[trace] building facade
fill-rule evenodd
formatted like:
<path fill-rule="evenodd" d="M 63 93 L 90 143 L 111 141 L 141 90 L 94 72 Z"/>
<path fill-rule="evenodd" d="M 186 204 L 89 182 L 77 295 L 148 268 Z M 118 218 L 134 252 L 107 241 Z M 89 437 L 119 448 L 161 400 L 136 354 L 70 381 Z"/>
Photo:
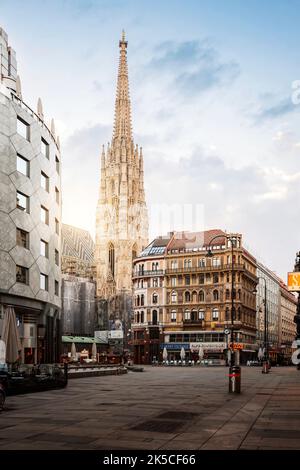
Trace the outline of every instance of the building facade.
<path fill-rule="evenodd" d="M 95 244 L 89 232 L 83 229 L 62 223 L 62 264 L 61 269 L 62 273 L 79 277 L 95 279 L 95 271 L 94 258 Z"/>
<path fill-rule="evenodd" d="M 97 317 L 96 283 L 93 278 L 94 272 L 94 243 L 92 238 L 88 231 L 70 225 L 62 224 L 62 337 L 72 336 L 93 337 L 98 324 Z"/>
<path fill-rule="evenodd" d="M 4 30 L 0 29 L 0 215 L 0 318 L 3 317 L 7 305 L 14 306 L 22 344 L 21 359 L 24 363 L 43 362 L 54 362 L 59 358 L 60 336 L 61 286 L 60 262 L 61 232 L 61 160 L 59 139 L 55 134 L 55 129 L 53 119 L 49 128 L 45 121 L 41 100 L 38 100 L 37 110 L 33 111 L 24 101 L 22 97 L 20 80 L 17 74 L 17 64 L 14 50 L 8 44 L 8 37 Z"/>
<path fill-rule="evenodd" d="M 264 348 L 265 324 L 265 317 L 267 316 L 266 328 L 267 334 L 267 346 L 269 357 L 273 363 L 280 361 L 281 352 L 280 335 L 280 322 L 281 294 L 280 287 L 281 281 L 276 274 L 271 271 L 261 263 L 257 261 L 257 271 L 258 281 L 256 297 L 257 307 L 257 342 L 260 348 Z M 265 315 L 265 286 L 266 284 L 267 308 L 267 314 Z"/>
<path fill-rule="evenodd" d="M 132 326 L 132 342 L 136 362 L 150 363 L 161 355 L 165 347 L 169 355 L 169 359 L 178 360 L 183 347 L 187 360 L 197 360 L 201 347 L 205 358 L 218 360 L 225 363 L 227 359 L 228 342 L 232 339 L 223 332 L 234 327 L 234 342 L 240 345 L 240 361 L 244 362 L 249 359 L 253 359 L 257 354 L 256 335 L 256 305 L 254 289 L 257 283 L 256 270 L 256 259 L 242 246 L 242 236 L 238 234 L 227 234 L 218 229 L 209 231 L 191 233 L 183 232 L 174 232 L 169 238 L 155 239 L 134 262 L 134 322 Z M 212 257 L 207 257 L 208 250 L 211 246 Z"/>
<path fill-rule="evenodd" d="M 292 348 L 292 344 L 295 339 L 296 335 L 296 325 L 294 322 L 294 318 L 296 314 L 297 308 L 297 300 L 294 294 L 288 291 L 288 288 L 282 280 L 280 287 L 280 318 L 279 337 L 279 341 L 281 349 L 282 360 L 284 364 L 291 364 L 291 357 L 293 352 Z"/>
<path fill-rule="evenodd" d="M 121 324 L 125 341 L 130 327 L 132 307 L 132 262 L 136 255 L 148 244 L 148 219 L 144 188 L 143 150 L 134 144 L 132 132 L 127 59 L 127 42 L 123 31 L 122 38 L 119 43 L 120 53 L 115 106 L 115 116 L 112 140 L 105 151 L 103 146 L 101 158 L 101 178 L 96 218 L 96 235 L 95 258 L 97 273 L 97 297 L 107 300 L 107 307 L 110 325 Z"/>

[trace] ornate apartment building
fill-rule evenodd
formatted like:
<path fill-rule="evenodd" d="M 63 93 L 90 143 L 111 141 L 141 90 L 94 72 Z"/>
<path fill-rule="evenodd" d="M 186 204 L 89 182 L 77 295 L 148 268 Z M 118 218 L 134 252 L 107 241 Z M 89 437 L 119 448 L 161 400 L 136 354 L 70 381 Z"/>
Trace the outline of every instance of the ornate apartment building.
<path fill-rule="evenodd" d="M 284 363 L 290 363 L 292 352 L 292 344 L 295 339 L 296 335 L 296 325 L 294 319 L 297 309 L 297 300 L 294 294 L 288 291 L 288 289 L 284 282 L 281 281 L 280 286 L 280 318 L 279 339 L 279 343 L 281 347 L 281 352 Z"/>
<path fill-rule="evenodd" d="M 132 295 L 132 262 L 136 255 L 148 244 L 148 217 L 145 199 L 144 184 L 143 154 L 141 148 L 134 144 L 132 132 L 131 115 L 131 106 L 129 94 L 129 85 L 127 59 L 127 42 L 123 31 L 122 38 L 119 43 L 120 53 L 115 106 L 115 116 L 112 140 L 105 150 L 103 145 L 101 160 L 101 179 L 96 220 L 96 237 L 95 258 L 97 269 L 97 292 L 99 297 L 108 299 L 123 292 Z"/>
<path fill-rule="evenodd" d="M 224 333 L 227 327 L 231 328 L 233 322 L 235 333 L 234 341 L 239 343 L 241 349 L 240 354 L 241 363 L 257 357 L 256 331 L 256 303 L 255 288 L 258 281 L 256 275 L 256 259 L 243 247 L 241 234 L 228 234 L 218 229 L 204 232 L 176 232 L 167 237 L 157 238 L 148 246 L 134 262 L 134 322 L 132 326 L 132 339 L 135 361 L 139 363 L 150 363 L 156 359 L 161 359 L 162 350 L 166 347 L 170 359 L 179 359 L 181 348 L 185 349 L 187 359 L 197 360 L 201 345 L 206 358 L 225 361 L 229 338 Z M 232 295 L 234 308 L 232 317 Z M 212 256 L 207 256 L 210 248 Z"/>
<path fill-rule="evenodd" d="M 20 79 L 17 74 L 17 63 L 15 53 L 8 43 L 8 37 L 4 30 L 0 28 L 0 187 L 1 191 L 0 204 L 0 333 L 1 321 L 7 305 L 13 306 L 17 319 L 22 344 L 21 359 L 24 363 L 43 362 L 53 362 L 59 359 L 60 340 L 61 284 L 61 162 L 59 138 L 55 133 L 54 120 L 49 127 L 44 118 L 42 103 L 39 98 L 35 112 L 22 98 Z"/>

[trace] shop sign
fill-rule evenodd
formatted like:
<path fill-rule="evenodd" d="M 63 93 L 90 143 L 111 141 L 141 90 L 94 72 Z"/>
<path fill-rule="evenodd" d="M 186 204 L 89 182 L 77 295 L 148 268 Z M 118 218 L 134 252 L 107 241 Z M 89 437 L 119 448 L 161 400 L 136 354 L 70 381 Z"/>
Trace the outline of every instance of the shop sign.
<path fill-rule="evenodd" d="M 108 338 L 111 339 L 123 339 L 123 330 L 112 330 L 108 332 Z"/>
<path fill-rule="evenodd" d="M 201 347 L 202 347 L 204 351 L 223 351 L 226 347 L 226 343 L 222 342 L 196 342 L 194 343 L 190 343 L 190 350 L 193 352 L 198 352 L 200 348 Z"/>
<path fill-rule="evenodd" d="M 160 349 L 164 349 L 165 348 L 168 350 L 181 350 L 181 348 L 183 348 L 188 351 L 190 346 L 189 343 L 163 343 L 160 345 Z"/>
<path fill-rule="evenodd" d="M 288 275 L 288 290 L 294 292 L 299 292 L 300 290 L 300 272 L 289 272 Z"/>
<path fill-rule="evenodd" d="M 234 349 L 235 350 L 242 350 L 244 348 L 244 344 L 242 343 L 230 343 L 230 348 Z"/>
<path fill-rule="evenodd" d="M 108 330 L 104 330 L 100 331 L 95 331 L 94 333 L 94 337 L 101 340 L 106 343 L 108 342 Z"/>

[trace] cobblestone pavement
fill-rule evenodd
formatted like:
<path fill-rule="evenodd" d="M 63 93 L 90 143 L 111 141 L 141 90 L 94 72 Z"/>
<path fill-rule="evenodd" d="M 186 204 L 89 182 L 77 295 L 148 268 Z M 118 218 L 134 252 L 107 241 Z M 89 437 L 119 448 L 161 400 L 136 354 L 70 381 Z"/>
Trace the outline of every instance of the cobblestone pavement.
<path fill-rule="evenodd" d="M 0 449 L 147 449 L 193 450 L 200 449 L 300 449 L 300 372 L 293 368 L 272 368 L 270 374 L 263 375 L 260 368 L 242 367 L 242 393 L 238 395 L 228 394 L 228 369 L 219 367 L 204 368 L 192 367 L 146 367 L 143 373 L 133 372 L 120 376 L 95 377 L 72 380 L 66 389 L 12 397 L 7 397 L 6 408 L 0 415 Z"/>

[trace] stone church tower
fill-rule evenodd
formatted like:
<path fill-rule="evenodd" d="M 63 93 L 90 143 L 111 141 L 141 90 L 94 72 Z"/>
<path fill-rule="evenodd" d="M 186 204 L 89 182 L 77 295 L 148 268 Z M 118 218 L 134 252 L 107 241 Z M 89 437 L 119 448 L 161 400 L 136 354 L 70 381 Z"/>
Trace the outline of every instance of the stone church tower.
<path fill-rule="evenodd" d="M 148 217 L 145 199 L 144 184 L 143 156 L 142 149 L 134 145 L 132 133 L 131 114 L 127 60 L 127 42 L 123 31 L 122 38 L 119 43 L 120 52 L 115 109 L 114 126 L 112 140 L 105 150 L 104 145 L 101 157 L 101 179 L 96 219 L 96 240 L 95 259 L 97 271 L 97 293 L 99 297 L 109 300 L 121 294 L 132 295 L 132 260 L 148 244 Z"/>

